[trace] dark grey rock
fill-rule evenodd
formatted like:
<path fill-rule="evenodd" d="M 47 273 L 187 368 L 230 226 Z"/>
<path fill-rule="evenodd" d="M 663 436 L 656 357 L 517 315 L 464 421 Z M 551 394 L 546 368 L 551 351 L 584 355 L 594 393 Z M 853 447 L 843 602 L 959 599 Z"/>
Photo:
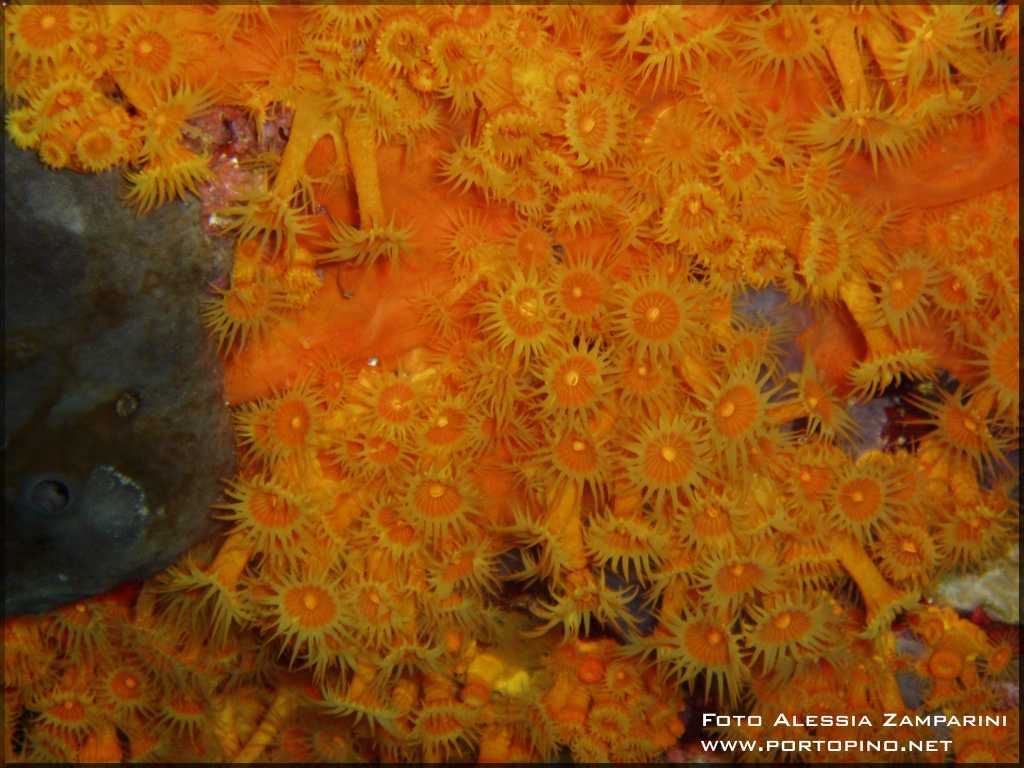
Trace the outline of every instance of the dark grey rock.
<path fill-rule="evenodd" d="M 5 527 L 5 614 L 37 612 L 108 590 L 125 581 L 146 578 L 178 557 L 187 547 L 217 531 L 208 508 L 219 497 L 222 479 L 233 472 L 234 453 L 229 414 L 223 403 L 221 367 L 198 316 L 206 285 L 229 270 L 231 243 L 207 236 L 200 227 L 199 202 L 171 203 L 141 218 L 120 204 L 124 185 L 117 172 L 95 175 L 45 169 L 33 153 L 19 151 L 7 140 L 4 159 L 5 333 L 4 407 Z"/>

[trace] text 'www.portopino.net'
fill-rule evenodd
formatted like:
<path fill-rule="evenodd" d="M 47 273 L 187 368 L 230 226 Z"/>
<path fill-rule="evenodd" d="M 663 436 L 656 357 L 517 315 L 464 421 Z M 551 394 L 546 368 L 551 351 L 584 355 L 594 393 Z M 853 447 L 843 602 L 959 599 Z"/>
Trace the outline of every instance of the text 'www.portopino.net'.
<path fill-rule="evenodd" d="M 802 753 L 817 752 L 840 753 L 850 752 L 899 753 L 944 753 L 950 750 L 953 741 L 947 739 L 898 741 L 894 740 L 827 740 L 821 739 L 799 740 L 778 740 L 770 739 L 762 742 L 757 740 L 701 740 L 702 749 L 706 752 L 715 752 L 725 754 L 754 753 Z"/>

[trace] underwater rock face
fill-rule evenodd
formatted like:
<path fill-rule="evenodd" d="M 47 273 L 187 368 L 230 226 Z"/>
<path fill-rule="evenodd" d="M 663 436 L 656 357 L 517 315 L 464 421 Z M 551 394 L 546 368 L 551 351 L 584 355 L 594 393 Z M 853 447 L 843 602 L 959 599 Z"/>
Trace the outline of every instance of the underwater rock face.
<path fill-rule="evenodd" d="M 121 181 L 116 173 L 85 175 L 47 171 L 33 153 L 19 151 L 7 142 L 4 198 L 6 303 L 4 463 L 5 467 L 6 615 L 37 612 L 111 589 L 123 581 L 147 578 L 215 529 L 208 507 L 219 495 L 221 478 L 233 472 L 234 452 L 229 413 L 223 404 L 221 366 L 197 317 L 205 286 L 227 268 L 230 250 L 199 231 L 196 202 L 165 207 L 147 219 L 138 218 L 120 203 Z"/>
<path fill-rule="evenodd" d="M 992 619 L 1009 624 L 1020 624 L 1020 559 L 1019 544 L 1011 543 L 1003 556 L 994 559 L 982 573 L 963 576 L 951 576 L 942 580 L 936 585 L 935 594 L 941 601 L 963 612 L 972 612 L 981 607 Z"/>

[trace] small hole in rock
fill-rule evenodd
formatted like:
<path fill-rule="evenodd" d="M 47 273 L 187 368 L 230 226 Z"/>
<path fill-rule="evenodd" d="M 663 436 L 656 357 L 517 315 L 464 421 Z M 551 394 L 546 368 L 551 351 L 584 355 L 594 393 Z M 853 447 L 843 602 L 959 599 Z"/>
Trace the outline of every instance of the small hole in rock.
<path fill-rule="evenodd" d="M 59 512 L 67 507 L 71 497 L 70 490 L 64 482 L 54 479 L 47 479 L 38 483 L 32 488 L 30 498 L 32 504 L 47 513 Z"/>

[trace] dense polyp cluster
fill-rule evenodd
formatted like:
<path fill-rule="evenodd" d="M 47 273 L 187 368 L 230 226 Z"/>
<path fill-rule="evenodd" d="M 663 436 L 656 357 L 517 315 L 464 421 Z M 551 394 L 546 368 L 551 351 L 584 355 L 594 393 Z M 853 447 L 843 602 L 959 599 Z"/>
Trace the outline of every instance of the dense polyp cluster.
<path fill-rule="evenodd" d="M 134 593 L 81 602 L 50 615 L 5 620 L 5 757 L 12 760 L 539 760 L 654 760 L 682 736 L 683 692 L 733 713 L 913 712 L 896 675 L 917 678 L 927 710 L 1018 715 L 999 685 L 1016 662 L 1013 647 L 923 598 L 941 574 L 974 569 L 1002 552 L 1019 522 L 1011 450 L 1019 434 L 1018 10 L 1016 5 L 859 5 L 840 6 L 83 6 L 11 5 L 5 11 L 7 134 L 52 167 L 92 172 L 124 166 L 127 202 L 143 212 L 193 191 L 226 202 L 209 220 L 237 242 L 231 278 L 211 295 L 202 316 L 226 361 L 226 396 L 234 408 L 241 468 L 215 510 L 231 530 Z M 909 437 L 875 449 L 849 408 L 898 387 L 912 413 Z M 1016 728 L 952 730 L 957 759 L 1016 759 Z M 877 727 L 772 727 L 777 738 L 880 738 Z M 774 297 L 789 314 L 750 310 L 758 295 Z M 901 739 L 936 735 L 916 725 L 888 734 Z"/>

